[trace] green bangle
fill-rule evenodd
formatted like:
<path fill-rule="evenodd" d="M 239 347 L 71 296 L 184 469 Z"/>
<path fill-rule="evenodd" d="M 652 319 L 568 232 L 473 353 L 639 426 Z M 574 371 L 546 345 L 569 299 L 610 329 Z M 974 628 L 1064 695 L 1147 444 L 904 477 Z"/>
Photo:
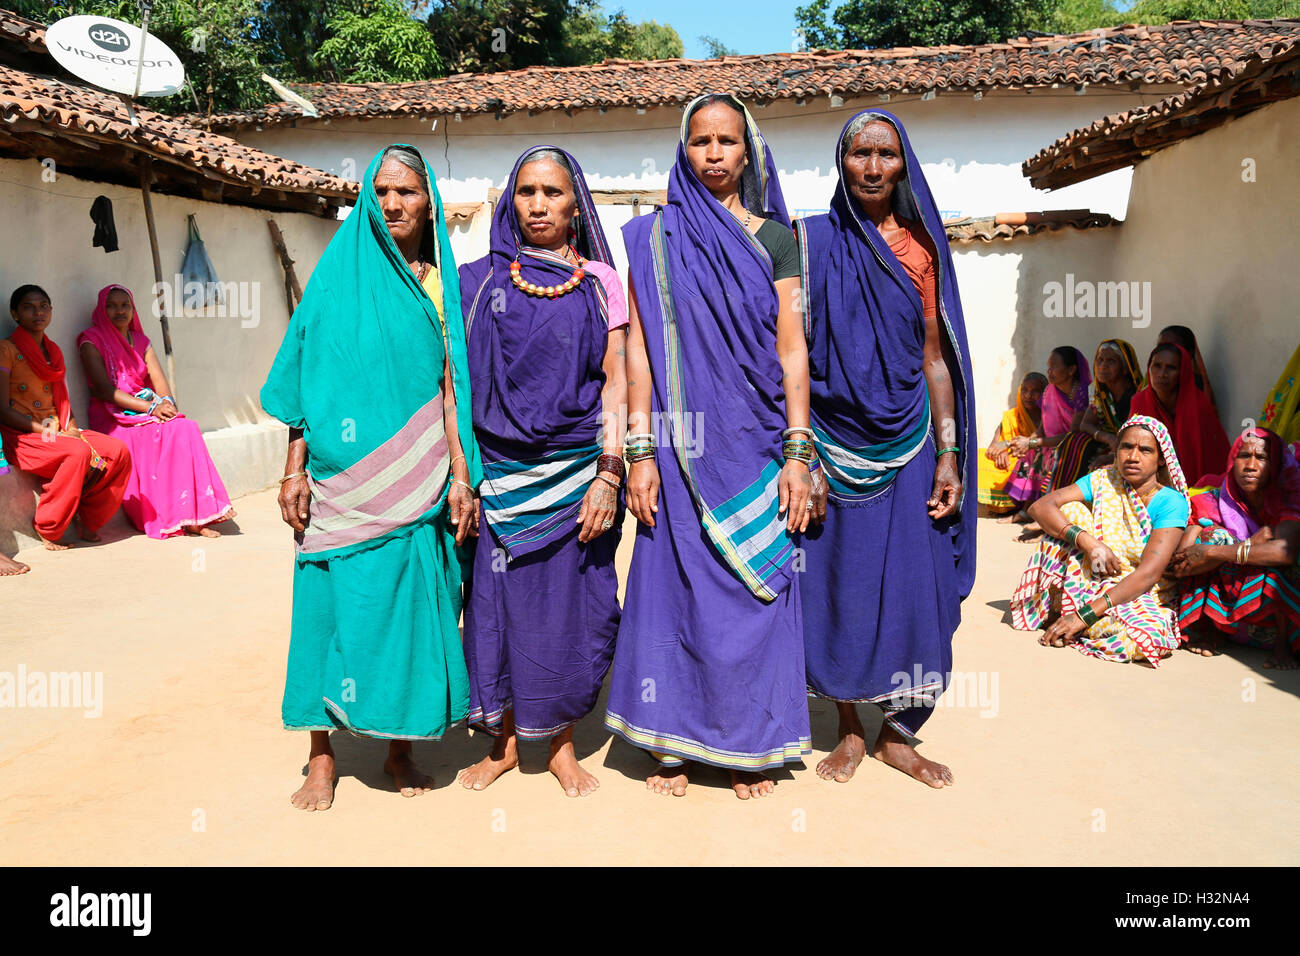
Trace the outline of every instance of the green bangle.
<path fill-rule="evenodd" d="M 938 450 L 936 453 L 936 458 L 938 458 L 949 452 L 959 453 L 960 449 L 959 446 L 951 446 Z"/>
<path fill-rule="evenodd" d="M 1090 627 L 1094 625 L 1098 622 L 1099 618 L 1097 614 L 1087 602 L 1080 605 L 1076 612 L 1086 626 Z"/>
<path fill-rule="evenodd" d="M 1077 538 L 1085 531 L 1081 527 L 1075 524 L 1071 523 L 1063 530 L 1062 538 L 1069 547 L 1074 548 Z"/>

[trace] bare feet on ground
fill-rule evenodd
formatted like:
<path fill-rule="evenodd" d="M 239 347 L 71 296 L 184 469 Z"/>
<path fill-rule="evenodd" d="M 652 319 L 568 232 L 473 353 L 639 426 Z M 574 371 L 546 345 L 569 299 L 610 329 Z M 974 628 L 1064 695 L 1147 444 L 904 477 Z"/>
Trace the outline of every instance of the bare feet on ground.
<path fill-rule="evenodd" d="M 54 541 L 42 538 L 42 542 L 45 550 L 58 552 L 57 551 L 70 550 L 73 546 L 69 544 L 64 544 L 58 541 Z"/>
<path fill-rule="evenodd" d="M 909 775 L 933 788 L 940 789 L 954 784 L 954 776 L 948 767 L 921 756 L 911 744 L 897 731 L 887 724 L 882 727 L 872 751 L 873 757 Z"/>
<path fill-rule="evenodd" d="M 1020 535 L 1013 540 L 1022 543 L 1034 542 L 1043 535 L 1043 529 L 1035 522 L 1031 522 L 1025 525 Z"/>
<path fill-rule="evenodd" d="M 1187 651 L 1211 658 L 1219 653 L 1219 641 L 1217 633 L 1201 633 L 1192 637 L 1184 646 Z"/>
<path fill-rule="evenodd" d="M 324 753 L 313 756 L 309 759 L 307 776 L 303 786 L 290 797 L 293 806 L 307 811 L 326 810 L 331 808 L 336 781 L 334 757 L 332 753 Z"/>
<path fill-rule="evenodd" d="M 816 765 L 816 773 L 820 778 L 841 783 L 849 782 L 866 755 L 865 741 L 859 729 L 856 733 L 841 728 L 839 742 L 829 755 Z"/>
<path fill-rule="evenodd" d="M 675 766 L 660 765 L 654 774 L 647 778 L 646 783 L 647 789 L 660 794 L 670 794 L 680 797 L 685 795 L 688 785 L 689 763 Z"/>
<path fill-rule="evenodd" d="M 79 537 L 84 541 L 91 542 L 100 542 L 102 539 L 98 532 L 87 528 L 81 518 L 77 517 L 75 522 L 77 527 Z"/>
<path fill-rule="evenodd" d="M 184 530 L 186 534 L 206 537 L 211 538 L 220 538 L 222 534 L 213 528 L 205 525 L 206 526 L 186 526 Z"/>
<path fill-rule="evenodd" d="M 0 576 L 5 576 L 16 575 L 26 573 L 30 570 L 29 566 L 23 563 L 19 562 L 4 555 L 0 554 Z"/>
<path fill-rule="evenodd" d="M 517 740 L 511 724 L 509 733 L 504 732 L 494 740 L 491 752 L 480 761 L 460 771 L 457 779 L 463 788 L 478 791 L 484 790 L 502 774 L 518 766 Z"/>
<path fill-rule="evenodd" d="M 411 745 L 409 741 L 392 741 L 390 745 L 390 751 L 384 765 L 385 772 L 392 776 L 398 792 L 405 797 L 414 797 L 429 791 L 435 786 L 433 778 L 419 769 L 414 763 L 411 756 Z"/>
<path fill-rule="evenodd" d="M 586 796 L 600 787 L 599 780 L 579 765 L 572 743 L 572 726 L 552 740 L 550 747 L 550 755 L 547 767 L 560 783 L 568 797 Z"/>
<path fill-rule="evenodd" d="M 761 797 L 773 793 L 776 783 L 759 772 L 732 770 L 730 772 L 733 789 L 739 799 L 744 800 Z"/>
<path fill-rule="evenodd" d="M 1300 666 L 1300 662 L 1295 656 L 1283 632 L 1274 641 L 1272 656 L 1264 662 L 1263 667 L 1267 669 L 1286 670 L 1293 670 Z"/>

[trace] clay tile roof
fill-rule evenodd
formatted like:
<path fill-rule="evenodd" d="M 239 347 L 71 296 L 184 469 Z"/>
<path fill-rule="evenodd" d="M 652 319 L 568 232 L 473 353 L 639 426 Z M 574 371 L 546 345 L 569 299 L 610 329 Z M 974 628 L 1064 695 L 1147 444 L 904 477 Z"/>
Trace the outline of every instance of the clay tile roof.
<path fill-rule="evenodd" d="M 401 84 L 312 84 L 295 86 L 295 90 L 310 99 L 322 117 L 379 117 L 679 105 L 704 92 L 726 89 L 749 101 L 949 90 L 978 91 L 1004 87 L 1031 87 L 1058 84 L 1122 85 L 1197 84 L 1222 69 L 1231 69 L 1259 49 L 1300 38 L 1300 18 L 1259 21 L 1182 21 L 1160 26 L 1124 26 L 1080 34 L 1024 37 L 1000 44 L 788 53 L 730 56 L 712 60 L 606 61 L 598 65 L 566 68 L 536 67 L 502 73 L 468 74 Z M 260 109 L 214 116 L 211 122 L 220 128 L 287 123 L 302 117 L 299 107 L 280 102 Z"/>
<path fill-rule="evenodd" d="M 1215 68 L 1205 82 L 1148 106 L 1106 116 L 1057 140 L 1022 165 L 1022 172 L 1036 188 L 1051 189 L 1062 187 L 1140 162 L 1148 156 L 1179 141 L 1204 132 L 1268 103 L 1300 95 L 1300 37 L 1272 42 L 1237 63 Z"/>
<path fill-rule="evenodd" d="M 1012 239 L 1070 227 L 1077 230 L 1118 226 L 1122 223 L 1106 214 L 1082 210 L 1055 210 L 1040 212 L 1000 213 L 994 216 L 968 218 L 946 221 L 943 226 L 950 242 L 991 242 L 996 239 Z"/>

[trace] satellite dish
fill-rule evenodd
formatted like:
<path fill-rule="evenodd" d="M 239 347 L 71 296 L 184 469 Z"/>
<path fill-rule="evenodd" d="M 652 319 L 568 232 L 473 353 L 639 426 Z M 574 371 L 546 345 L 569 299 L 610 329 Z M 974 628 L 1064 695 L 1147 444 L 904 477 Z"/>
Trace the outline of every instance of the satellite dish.
<path fill-rule="evenodd" d="M 142 31 L 140 27 L 112 18 L 84 15 L 62 18 L 48 27 L 46 33 L 46 47 L 57 62 L 71 73 L 100 88 L 129 96 L 161 97 L 175 93 L 185 84 L 184 68 L 180 59 L 163 41 Z"/>

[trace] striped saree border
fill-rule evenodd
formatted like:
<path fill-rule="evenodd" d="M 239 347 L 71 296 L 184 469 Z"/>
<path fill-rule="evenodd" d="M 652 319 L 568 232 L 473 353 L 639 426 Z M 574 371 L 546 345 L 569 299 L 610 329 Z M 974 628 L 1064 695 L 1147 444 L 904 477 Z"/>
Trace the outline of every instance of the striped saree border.
<path fill-rule="evenodd" d="M 775 769 L 791 762 L 798 762 L 811 752 L 811 737 L 803 737 L 762 753 L 746 753 L 715 748 L 683 736 L 657 732 L 636 726 L 610 710 L 605 717 L 605 727 L 631 744 L 656 754 L 666 754 L 681 760 L 691 760 L 729 769 L 752 770 Z"/>
<path fill-rule="evenodd" d="M 780 536 L 787 523 L 779 514 L 775 486 L 762 508 L 756 506 L 760 494 L 774 484 L 782 467 L 774 460 L 766 464 L 755 481 L 716 509 L 712 509 L 702 498 L 687 449 L 675 443 L 674 454 L 683 472 L 686 484 L 700 512 L 702 525 L 718 553 L 751 592 L 764 601 L 772 602 L 779 592 L 768 584 L 795 549 L 792 541 L 781 542 Z M 663 331 L 666 365 L 665 384 L 670 413 L 685 421 L 685 386 L 675 308 L 672 297 L 661 215 L 657 215 L 649 236 L 658 297 L 663 316 Z M 770 261 L 766 250 L 745 230 L 755 249 Z"/>
<path fill-rule="evenodd" d="M 299 555 L 318 557 L 324 553 L 364 544 L 417 521 L 437 506 L 446 487 L 450 463 L 442 413 L 442 397 L 440 393 L 420 408 L 396 434 L 352 466 L 325 479 L 316 479 L 307 468 L 307 477 L 312 496 L 311 520 L 297 541 Z"/>
<path fill-rule="evenodd" d="M 508 561 L 513 559 L 512 551 L 527 545 L 545 543 L 567 527 L 565 521 L 577 513 L 587 489 L 595 478 L 601 445 L 594 444 L 572 449 L 564 449 L 538 458 L 515 460 L 483 461 L 484 479 L 480 486 L 486 520 L 506 552 Z"/>

